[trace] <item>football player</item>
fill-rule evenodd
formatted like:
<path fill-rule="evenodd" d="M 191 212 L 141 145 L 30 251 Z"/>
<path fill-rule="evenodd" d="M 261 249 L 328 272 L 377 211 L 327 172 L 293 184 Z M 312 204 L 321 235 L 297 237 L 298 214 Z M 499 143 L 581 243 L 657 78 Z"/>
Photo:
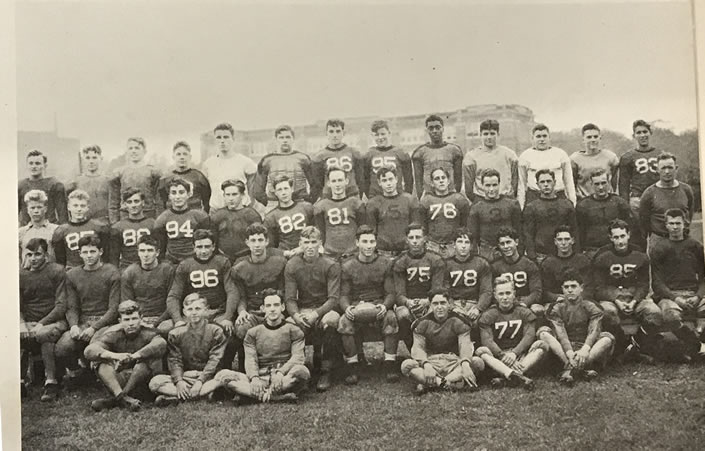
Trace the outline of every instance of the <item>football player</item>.
<path fill-rule="evenodd" d="M 518 303 L 530 308 L 535 315 L 543 315 L 545 309 L 541 303 L 543 288 L 540 273 L 537 265 L 525 256 L 519 255 L 519 236 L 515 229 L 509 228 L 501 228 L 496 232 L 497 246 L 501 254 L 501 258 L 494 261 L 491 265 L 494 278 L 502 276 L 508 278 L 514 282 L 516 295 Z"/>
<path fill-rule="evenodd" d="M 293 200 L 293 193 L 294 181 L 285 175 L 277 175 L 271 183 L 277 200 L 277 205 L 265 216 L 264 223 L 269 232 L 271 246 L 283 250 L 285 258 L 289 258 L 300 253 L 299 240 L 302 230 L 313 223 L 314 208 L 311 204 L 303 200 Z"/>
<path fill-rule="evenodd" d="M 97 145 L 92 145 L 81 149 L 81 167 L 82 173 L 66 185 L 66 194 L 68 195 L 74 190 L 79 189 L 88 193 L 90 197 L 89 210 L 89 216 L 93 219 L 105 225 L 109 225 L 109 207 L 110 177 L 101 171 L 102 155 L 102 149 Z"/>
<path fill-rule="evenodd" d="M 384 167 L 394 167 L 397 184 L 396 193 L 406 192 L 412 195 L 414 186 L 413 181 L 413 173 L 411 159 L 407 152 L 400 148 L 396 147 L 390 142 L 391 134 L 387 121 L 378 120 L 371 123 L 371 133 L 376 145 L 369 148 L 363 159 L 364 186 L 363 190 L 369 200 L 384 193 L 384 189 L 380 186 L 379 170 Z"/>
<path fill-rule="evenodd" d="M 141 237 L 147 235 L 151 235 L 154 229 L 155 219 L 144 215 L 144 195 L 139 188 L 128 188 L 123 194 L 123 204 L 128 214 L 127 218 L 123 219 L 112 225 L 111 231 L 111 248 L 112 263 L 117 265 L 122 270 L 135 263 L 139 262 L 138 251 L 138 242 Z"/>
<path fill-rule="evenodd" d="M 205 175 L 200 171 L 192 166 L 191 161 L 192 158 L 190 145 L 184 141 L 179 141 L 173 145 L 172 154 L 172 158 L 174 165 L 170 173 L 163 175 L 160 180 L 158 190 L 162 209 L 165 210 L 170 207 L 168 187 L 171 181 L 175 178 L 180 178 L 186 180 L 189 184 L 189 196 L 188 200 L 189 208 L 194 209 L 201 209 L 208 213 L 210 209 L 211 186 Z"/>
<path fill-rule="evenodd" d="M 47 156 L 38 150 L 32 150 L 27 154 L 26 161 L 29 172 L 29 176 L 18 183 L 18 202 L 19 222 L 20 226 L 26 225 L 30 220 L 24 199 L 26 194 L 30 191 L 35 190 L 43 191 L 46 195 L 47 199 L 47 207 L 46 218 L 51 222 L 57 224 L 62 224 L 67 222 L 68 218 L 67 214 L 66 197 L 64 185 L 55 178 L 45 176 L 47 164 Z"/>
<path fill-rule="evenodd" d="M 244 205 L 250 203 L 245 201 L 247 199 L 245 183 L 239 180 L 225 180 L 221 185 L 225 207 L 211 212 L 210 218 L 211 228 L 217 237 L 219 251 L 234 262 L 239 258 L 247 255 L 249 251 L 244 238 L 244 233 L 248 226 L 261 220 L 261 216 L 253 207 Z"/>
<path fill-rule="evenodd" d="M 451 312 L 452 307 L 446 294 L 441 292 L 431 295 L 430 312 L 415 322 L 413 332 L 413 345 L 411 349 L 411 358 L 404 361 L 401 366 L 402 374 L 417 383 L 415 393 L 420 394 L 439 387 L 458 390 L 465 388 L 472 390 L 478 388 L 475 373 L 484 370 L 484 365 L 480 358 L 473 356 L 474 348 L 470 335 L 470 326 Z"/>
<path fill-rule="evenodd" d="M 610 150 L 602 148 L 600 144 L 601 138 L 601 131 L 597 125 L 588 122 L 582 128 L 583 149 L 570 155 L 572 163 L 576 185 L 576 193 L 578 200 L 588 197 L 594 193 L 594 189 L 592 185 L 592 173 L 597 170 L 601 170 L 608 175 L 608 181 L 613 189 L 616 188 L 618 165 L 619 167 L 619 160 L 615 153 Z"/>
<path fill-rule="evenodd" d="M 313 172 L 311 181 L 311 201 L 321 198 L 331 198 L 331 192 L 332 186 L 324 186 L 326 181 L 331 182 L 329 176 L 330 168 L 334 167 L 342 169 L 348 181 L 345 192 L 345 197 L 362 197 L 360 187 L 364 185 L 364 179 L 362 157 L 358 149 L 349 146 L 342 141 L 345 134 L 345 123 L 339 119 L 329 119 L 326 124 L 326 135 L 328 142 L 326 147 L 313 156 L 312 161 Z"/>
<path fill-rule="evenodd" d="M 52 237 L 58 225 L 50 222 L 46 217 L 48 199 L 45 192 L 39 190 L 32 190 L 25 193 L 24 200 L 30 220 L 26 225 L 19 228 L 19 240 L 21 268 L 28 269 L 29 264 L 26 258 L 27 251 L 26 251 L 29 241 L 36 238 L 42 238 L 48 243 L 47 258 L 51 261 L 55 261 L 54 251 L 52 244 Z"/>
<path fill-rule="evenodd" d="M 413 151 L 412 156 L 416 193 L 420 200 L 422 195 L 432 191 L 433 185 L 431 177 L 434 170 L 442 167 L 449 176 L 448 188 L 450 192 L 460 192 L 462 184 L 463 171 L 462 167 L 463 159 L 463 151 L 459 146 L 453 143 L 449 143 L 444 140 L 444 123 L 441 117 L 435 114 L 428 116 L 425 120 L 425 127 L 430 139 L 428 143 L 423 144 Z"/>
<path fill-rule="evenodd" d="M 111 327 L 85 348 L 84 355 L 96 372 L 98 377 L 108 392 L 110 396 L 105 398 L 99 398 L 91 402 L 90 406 L 96 412 L 118 406 L 134 411 L 141 410 L 141 401 L 132 396 L 143 389 L 147 389 L 147 385 L 152 375 L 161 371 L 161 357 L 165 354 L 167 346 L 166 342 L 155 329 L 143 327 L 140 305 L 130 299 L 118 304 L 119 324 Z"/>
<path fill-rule="evenodd" d="M 553 236 L 556 250 L 555 254 L 550 255 L 541 263 L 540 267 L 542 279 L 543 293 L 543 304 L 546 305 L 555 302 L 562 297 L 563 293 L 560 280 L 562 273 L 567 268 L 573 269 L 584 276 L 587 282 L 589 279 L 589 275 L 591 268 L 591 260 L 584 254 L 575 251 L 575 241 L 573 229 L 567 225 L 561 225 L 556 228 Z M 584 294 L 587 299 L 593 298 L 586 290 Z M 589 282 L 584 285 L 589 287 Z"/>
<path fill-rule="evenodd" d="M 453 248 L 452 242 L 453 232 L 459 227 L 466 225 L 470 206 L 468 199 L 460 192 L 449 192 L 449 173 L 443 168 L 438 168 L 431 171 L 432 190 L 426 193 L 421 199 L 422 212 L 424 217 L 423 222 L 428 232 L 428 239 L 427 244 L 428 248 L 445 258 L 452 256 Z"/>

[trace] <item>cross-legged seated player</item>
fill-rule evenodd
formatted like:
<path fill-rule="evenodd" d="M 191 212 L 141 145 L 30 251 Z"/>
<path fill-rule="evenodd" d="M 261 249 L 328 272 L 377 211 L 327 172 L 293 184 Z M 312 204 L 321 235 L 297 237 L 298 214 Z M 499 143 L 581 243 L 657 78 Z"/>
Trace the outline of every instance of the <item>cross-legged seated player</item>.
<path fill-rule="evenodd" d="M 227 341 L 223 328 L 207 321 L 208 305 L 206 299 L 197 293 L 191 293 L 183 300 L 183 312 L 187 321 L 186 325 L 178 326 L 169 332 L 167 344 L 168 354 L 167 359 L 170 375 L 154 375 L 149 384 L 150 391 L 158 395 L 155 401 L 156 405 L 162 407 L 182 401 L 195 400 L 209 395 L 223 384 L 214 378 L 224 354 Z"/>
<path fill-rule="evenodd" d="M 311 374 L 304 364 L 305 360 L 304 350 L 305 340 L 303 331 L 296 325 L 285 320 L 283 313 L 285 309 L 282 299 L 272 288 L 264 291 L 264 304 L 265 322 L 248 330 L 244 341 L 245 353 L 245 374 L 229 370 L 222 370 L 215 376 L 224 386 L 237 394 L 256 399 L 261 402 L 278 401 L 295 401 L 297 397 L 296 392 L 305 386 Z"/>
<path fill-rule="evenodd" d="M 470 335 L 470 326 L 451 311 L 451 305 L 445 292 L 433 294 L 430 305 L 430 312 L 413 324 L 413 344 L 411 350 L 411 358 L 404 361 L 401 368 L 403 374 L 417 383 L 416 393 L 421 394 L 430 389 L 440 387 L 454 389 L 477 388 L 475 373 L 484 370 L 483 360 L 473 356 L 474 348 Z"/>
<path fill-rule="evenodd" d="M 338 324 L 338 331 L 342 336 L 343 349 L 346 362 L 347 375 L 344 381 L 348 384 L 357 384 L 359 377 L 359 360 L 355 337 L 366 326 L 377 329 L 383 334 L 386 378 L 390 383 L 399 379 L 396 357 L 398 345 L 398 321 L 393 309 L 395 298 L 393 273 L 391 260 L 375 253 L 376 245 L 376 235 L 371 227 L 364 225 L 357 228 L 356 241 L 359 254 L 343 263 L 342 272 L 340 306 L 344 313 Z M 366 310 L 368 314 L 371 306 L 376 310 L 375 315 L 371 317 L 367 315 L 363 316 L 362 311 Z"/>
<path fill-rule="evenodd" d="M 84 352 L 85 357 L 90 361 L 99 378 L 111 396 L 97 399 L 91 402 L 91 408 L 96 411 L 119 406 L 134 411 L 140 410 L 141 401 L 131 396 L 141 389 L 146 389 L 150 377 L 161 370 L 161 358 L 166 351 L 167 343 L 154 328 L 142 327 L 142 317 L 139 304 L 131 299 L 118 304 L 119 324 L 111 327 L 87 347 Z"/>
<path fill-rule="evenodd" d="M 530 309 L 518 303 L 514 284 L 510 278 L 500 277 L 495 280 L 494 296 L 497 303 L 490 306 L 480 317 L 479 321 L 481 341 L 482 346 L 477 349 L 476 354 L 482 359 L 486 366 L 503 377 L 492 379 L 492 386 L 502 386 L 506 382 L 513 386 L 522 386 L 528 390 L 533 389 L 533 380 L 523 375 L 539 364 L 548 350 L 546 343 L 536 339 L 535 326 L 536 316 Z"/>
<path fill-rule="evenodd" d="M 615 338 L 611 333 L 602 331 L 602 326 L 603 311 L 593 302 L 583 298 L 583 277 L 573 269 L 566 269 L 561 278 L 561 284 L 563 292 L 563 300 L 552 305 L 548 317 L 551 322 L 555 337 L 545 328 L 539 329 L 537 336 L 547 342 L 552 352 L 560 359 L 564 366 L 560 376 L 560 381 L 567 385 L 571 385 L 577 377 L 587 380 L 591 380 L 598 376 L 595 367 L 603 367 L 612 355 L 615 344 Z"/>

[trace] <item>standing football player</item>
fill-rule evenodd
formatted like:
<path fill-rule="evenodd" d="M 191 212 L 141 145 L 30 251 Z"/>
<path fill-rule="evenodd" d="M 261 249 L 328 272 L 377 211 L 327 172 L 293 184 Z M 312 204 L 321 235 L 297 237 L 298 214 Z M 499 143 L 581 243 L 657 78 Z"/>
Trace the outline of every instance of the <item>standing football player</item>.
<path fill-rule="evenodd" d="M 364 182 L 363 191 L 366 195 L 368 200 L 384 193 L 378 174 L 379 170 L 384 167 L 390 167 L 394 168 L 397 181 L 396 193 L 406 192 L 412 195 L 414 186 L 413 181 L 413 173 L 411 159 L 407 152 L 391 144 L 390 140 L 391 135 L 387 121 L 378 120 L 371 123 L 371 132 L 376 145 L 369 148 L 363 159 Z"/>
<path fill-rule="evenodd" d="M 313 156 L 312 161 L 313 172 L 311 181 L 311 201 L 321 198 L 331 198 L 332 186 L 324 186 L 326 181 L 330 183 L 329 173 L 331 168 L 335 167 L 343 170 L 348 181 L 346 187 L 345 196 L 356 197 L 361 197 L 360 187 L 364 185 L 364 179 L 362 157 L 358 149 L 349 146 L 343 142 L 345 123 L 340 119 L 331 119 L 326 122 L 326 135 L 328 142 L 326 147 Z"/>
<path fill-rule="evenodd" d="M 497 143 L 500 127 L 498 121 L 490 118 L 481 122 L 479 128 L 482 145 L 469 151 L 465 156 L 463 162 L 463 169 L 466 195 L 473 203 L 477 201 L 476 196 L 487 198 L 483 185 L 483 174 L 488 170 L 497 171 L 498 183 L 497 196 L 507 196 L 515 199 L 517 193 L 518 177 L 518 158 L 515 151 Z"/>
<path fill-rule="evenodd" d="M 102 155 L 102 149 L 97 145 L 92 145 L 81 149 L 82 173 L 78 176 L 66 186 L 66 194 L 68 195 L 74 190 L 79 189 L 88 193 L 90 197 L 89 210 L 89 216 L 93 219 L 105 225 L 109 225 L 109 207 L 110 177 L 101 171 Z"/>
<path fill-rule="evenodd" d="M 534 314 L 543 315 L 545 307 L 541 304 L 543 291 L 540 273 L 537 265 L 525 256 L 519 255 L 519 236 L 515 229 L 507 228 L 501 228 L 496 232 L 497 246 L 501 254 L 501 258 L 496 260 L 491 265 L 494 278 L 502 276 L 514 282 L 517 301 L 521 304 L 531 309 Z"/>
<path fill-rule="evenodd" d="M 39 190 L 32 190 L 25 193 L 24 200 L 30 220 L 30 222 L 18 229 L 21 267 L 26 269 L 30 266 L 26 259 L 27 251 L 27 246 L 30 240 L 37 238 L 42 238 L 48 243 L 47 258 L 51 261 L 55 261 L 55 256 L 52 243 L 53 234 L 58 225 L 50 222 L 46 217 L 48 199 L 45 192 Z"/>
<path fill-rule="evenodd" d="M 470 206 L 468 199 L 460 192 L 451 192 L 449 187 L 450 179 L 449 173 L 444 168 L 438 168 L 431 171 L 432 189 L 421 198 L 422 213 L 424 217 L 423 223 L 428 231 L 428 248 L 445 258 L 452 256 L 453 248 L 452 242 L 453 232 L 459 227 L 466 225 Z"/>
<path fill-rule="evenodd" d="M 442 167 L 449 176 L 449 192 L 461 192 L 463 171 L 462 167 L 463 159 L 463 151 L 459 146 L 453 143 L 449 143 L 444 140 L 444 123 L 441 117 L 435 114 L 428 116 L 425 120 L 425 127 L 431 141 L 424 144 L 413 151 L 412 156 L 416 194 L 420 200 L 422 195 L 432 191 L 433 185 L 431 177 L 434 170 Z"/>
<path fill-rule="evenodd" d="M 589 257 L 582 253 L 576 252 L 575 247 L 575 233 L 571 227 L 567 225 L 561 225 L 555 228 L 554 237 L 555 253 L 546 257 L 540 265 L 542 279 L 543 293 L 543 304 L 547 305 L 557 301 L 563 294 L 560 279 L 566 268 L 570 268 L 583 275 L 588 281 L 591 268 L 591 261 Z M 592 295 L 587 295 L 587 299 L 592 299 Z"/>
<path fill-rule="evenodd" d="M 66 196 L 64 185 L 55 178 L 46 176 L 47 158 L 43 153 L 38 150 L 32 150 L 27 154 L 26 161 L 29 172 L 29 176 L 18 183 L 18 202 L 19 222 L 20 226 L 26 225 L 30 220 L 24 199 L 26 194 L 30 191 L 35 190 L 43 191 L 46 195 L 47 199 L 47 209 L 46 216 L 49 221 L 56 224 L 61 224 L 66 223 L 68 219 L 66 207 Z"/>
<path fill-rule="evenodd" d="M 285 258 L 289 258 L 300 253 L 299 242 L 301 233 L 307 226 L 311 226 L 313 222 L 314 208 L 311 204 L 303 200 L 297 200 L 293 199 L 294 191 L 294 181 L 285 175 L 275 176 L 271 183 L 277 200 L 277 205 L 264 217 L 264 224 L 269 231 L 270 245 L 283 250 Z"/>
<path fill-rule="evenodd" d="M 616 189 L 617 173 L 619 165 L 619 160 L 615 153 L 607 149 L 603 149 L 600 144 L 601 138 L 601 131 L 597 125 L 589 123 L 582 126 L 583 149 L 570 155 L 575 174 L 576 189 L 576 193 L 578 200 L 588 197 L 594 193 L 594 189 L 592 185 L 592 173 L 597 170 L 601 170 L 608 175 L 608 181 L 613 189 Z"/>
<path fill-rule="evenodd" d="M 138 251 L 138 241 L 143 236 L 152 234 L 155 223 L 155 219 L 144 215 L 144 195 L 139 188 L 128 188 L 123 194 L 123 208 L 127 210 L 128 216 L 112 225 L 111 232 L 111 249 L 112 263 L 118 265 L 121 270 L 123 270 L 132 264 L 139 262 Z"/>
<path fill-rule="evenodd" d="M 246 244 L 244 236 L 245 230 L 252 224 L 261 221 L 261 216 L 252 206 L 245 206 L 246 192 L 245 182 L 230 179 L 223 182 L 221 186 L 226 207 L 213 211 L 210 216 L 211 228 L 216 235 L 220 252 L 229 258 L 231 263 L 248 254 L 249 250 Z"/>
<path fill-rule="evenodd" d="M 208 213 L 210 209 L 211 186 L 208 180 L 202 172 L 192 166 L 191 161 L 192 157 L 190 145 L 184 141 L 179 141 L 173 145 L 172 154 L 174 165 L 171 172 L 162 176 L 159 182 L 159 195 L 163 210 L 170 208 L 168 187 L 171 181 L 175 178 L 180 178 L 186 180 L 189 184 L 189 196 L 188 203 L 190 209 L 201 209 Z"/>

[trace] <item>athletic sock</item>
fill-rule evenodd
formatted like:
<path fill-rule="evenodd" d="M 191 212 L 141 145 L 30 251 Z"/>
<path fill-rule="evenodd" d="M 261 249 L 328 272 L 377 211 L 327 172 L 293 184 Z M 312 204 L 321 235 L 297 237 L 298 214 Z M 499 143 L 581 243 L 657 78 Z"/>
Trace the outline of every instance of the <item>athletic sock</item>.
<path fill-rule="evenodd" d="M 389 354 L 385 352 L 384 355 L 384 360 L 387 361 L 396 361 L 396 354 Z"/>

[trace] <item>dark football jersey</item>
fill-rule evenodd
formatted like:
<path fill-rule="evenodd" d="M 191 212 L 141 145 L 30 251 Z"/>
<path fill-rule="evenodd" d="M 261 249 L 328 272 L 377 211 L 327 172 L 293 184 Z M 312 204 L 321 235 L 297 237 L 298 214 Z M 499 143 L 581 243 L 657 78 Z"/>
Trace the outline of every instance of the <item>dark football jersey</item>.
<path fill-rule="evenodd" d="M 270 246 L 279 248 L 283 250 L 290 250 L 299 246 L 300 234 L 303 229 L 307 226 L 313 225 L 314 208 L 310 203 L 303 201 L 299 201 L 286 208 L 278 207 L 268 213 L 264 220 L 264 225 L 268 228 Z"/>
<path fill-rule="evenodd" d="M 177 177 L 186 180 L 189 185 L 189 191 L 191 195 L 188 200 L 189 209 L 200 209 L 208 212 L 210 208 L 211 187 L 209 181 L 202 172 L 194 168 L 189 168 L 182 172 L 179 172 L 175 169 L 160 178 L 158 191 L 162 209 L 171 208 L 171 203 L 168 199 L 167 187 L 170 182 Z M 215 188 L 220 190 L 220 187 Z"/>
<path fill-rule="evenodd" d="M 383 256 L 376 256 L 371 262 L 361 262 L 358 257 L 350 258 L 342 264 L 341 301 L 341 309 L 345 310 L 349 305 L 354 305 L 362 301 L 380 304 L 384 303 L 389 309 L 394 303 L 394 280 L 391 260 Z"/>
<path fill-rule="evenodd" d="M 591 263 L 589 258 L 585 254 L 575 252 L 568 257 L 560 257 L 556 255 L 549 255 L 541 264 L 541 271 L 543 286 L 543 303 L 549 303 L 554 302 L 558 296 L 562 296 L 561 277 L 562 273 L 567 269 L 571 269 L 576 271 L 581 274 L 584 280 L 584 289 L 586 290 L 591 286 L 590 279 Z M 583 296 L 587 299 L 593 299 L 585 290 Z"/>
<path fill-rule="evenodd" d="M 458 337 L 463 334 L 470 332 L 470 326 L 456 316 L 449 316 L 446 320 L 441 323 L 437 322 L 432 314 L 425 316 L 416 323 L 414 327 L 414 333 L 421 335 L 426 339 L 426 351 L 428 355 L 451 353 L 459 356 L 459 350 Z"/>
<path fill-rule="evenodd" d="M 603 315 L 602 309 L 592 302 L 581 299 L 576 302 L 561 302 L 554 304 L 548 314 L 549 320 L 556 326 L 564 326 L 570 341 L 574 343 L 585 343 L 590 329 L 590 322 L 598 321 L 597 333 L 599 329 Z"/>
<path fill-rule="evenodd" d="M 628 202 L 616 194 L 610 193 L 609 196 L 603 199 L 599 199 L 594 196 L 585 197 L 578 202 L 576 208 L 576 221 L 578 225 L 579 235 L 579 239 L 582 249 L 592 248 L 597 249 L 610 243 L 608 229 L 609 223 L 615 219 L 620 219 L 630 223 L 632 222 L 631 211 Z"/>
<path fill-rule="evenodd" d="M 570 201 L 564 198 L 547 199 L 539 198 L 525 206 L 523 213 L 523 229 L 527 256 L 534 258 L 537 253 L 552 255 L 556 253 L 554 241 L 555 229 L 560 225 L 569 225 L 573 231 L 578 231 L 577 226 L 574 207 Z M 578 251 L 578 242 L 575 247 Z"/>
<path fill-rule="evenodd" d="M 210 224 L 211 228 L 218 238 L 218 249 L 232 261 L 249 253 L 249 249 L 246 244 L 245 232 L 248 226 L 256 222 L 260 222 L 261 218 L 260 214 L 252 208 L 248 206 L 237 210 L 230 210 L 226 208 L 219 209 L 211 213 Z"/>
<path fill-rule="evenodd" d="M 94 322 L 92 326 L 96 331 L 105 326 L 115 323 L 117 319 L 117 308 L 120 301 L 120 274 L 118 269 L 113 265 L 106 263 L 94 270 L 86 270 L 82 267 L 74 267 L 66 273 L 65 293 L 67 310 L 66 317 L 70 326 L 79 325 L 80 319 L 90 316 L 100 316 L 99 320 Z"/>
<path fill-rule="evenodd" d="M 500 349 L 506 351 L 515 348 L 523 338 L 525 328 L 535 322 L 536 318 L 529 308 L 517 305 L 510 311 L 506 313 L 502 312 L 496 305 L 492 305 L 489 309 L 482 314 L 479 319 L 479 324 L 480 328 L 488 331 L 491 330 L 494 341 Z"/>
<path fill-rule="evenodd" d="M 698 291 L 699 286 L 705 276 L 705 266 L 703 245 L 691 237 L 680 241 L 660 240 L 656 241 L 651 249 L 651 258 L 654 281 L 654 291 L 657 298 L 672 298 L 671 290 L 681 290 Z"/>
<path fill-rule="evenodd" d="M 428 299 L 431 291 L 437 292 L 443 289 L 445 271 L 445 264 L 442 258 L 438 254 L 428 251 L 424 252 L 419 255 L 410 254 L 410 251 L 405 251 L 394 261 L 394 277 L 397 299 L 400 305 L 404 305 L 407 299 Z"/>
<path fill-rule="evenodd" d="M 110 235 L 108 226 L 92 219 L 76 223 L 71 222 L 59 225 L 54 232 L 52 237 L 52 241 L 57 263 L 65 265 L 67 269 L 82 266 L 83 262 L 80 256 L 78 244 L 80 238 L 86 236 L 97 235 L 100 239 L 103 249 L 103 254 L 102 259 L 106 262 L 111 261 Z"/>
<path fill-rule="evenodd" d="M 496 232 L 502 227 L 513 227 L 521 236 L 522 232 L 522 224 L 521 209 L 518 200 L 502 196 L 499 199 L 493 200 L 484 199 L 478 196 L 478 201 L 470 207 L 468 221 L 468 228 L 475 238 L 479 237 L 479 243 L 485 246 L 496 246 Z"/>
<path fill-rule="evenodd" d="M 39 190 L 44 192 L 47 196 L 47 206 L 46 219 L 55 224 L 62 224 L 68 222 L 68 217 L 66 201 L 66 192 L 63 184 L 53 177 L 44 177 L 38 180 L 27 178 L 18 182 L 18 202 L 20 226 L 26 225 L 31 221 L 24 202 L 24 197 L 26 193 L 32 190 Z"/>
<path fill-rule="evenodd" d="M 126 213 L 120 213 L 122 195 L 129 188 L 135 187 L 140 189 L 145 196 L 144 203 L 144 211 L 146 216 L 153 217 L 162 210 L 158 192 L 159 182 L 161 175 L 160 171 L 151 165 L 145 164 L 135 166 L 127 165 L 118 169 L 111 176 L 110 184 L 109 209 L 110 223 L 117 223 Z"/>
<path fill-rule="evenodd" d="M 328 302 L 327 310 L 337 308 L 340 294 L 341 272 L 340 265 L 332 259 L 325 256 L 320 256 L 312 262 L 307 262 L 301 255 L 296 255 L 287 262 L 284 273 L 285 283 L 285 298 L 288 307 L 292 302 L 299 308 L 311 308 L 318 309 Z"/>
<path fill-rule="evenodd" d="M 109 193 L 110 177 L 104 174 L 89 175 L 85 174 L 81 174 L 72 181 L 66 185 L 66 196 L 70 195 L 73 191 L 78 189 L 86 192 L 89 196 L 89 217 L 97 220 L 105 224 L 109 223 Z"/>
<path fill-rule="evenodd" d="M 462 184 L 462 168 L 463 152 L 458 145 L 445 142 L 438 146 L 427 143 L 417 148 L 412 154 L 412 158 L 417 195 L 420 199 L 423 193 L 432 193 L 431 173 L 436 169 L 444 168 L 449 175 L 449 186 L 451 191 L 459 191 Z"/>
<path fill-rule="evenodd" d="M 167 262 L 160 262 L 155 268 L 147 270 L 141 267 L 139 263 L 134 263 L 124 270 L 121 277 L 121 300 L 132 300 L 136 302 L 140 305 L 141 314 L 146 317 L 161 316 L 166 310 L 166 301 L 169 290 L 172 284 L 175 270 L 173 266 Z"/>
<path fill-rule="evenodd" d="M 355 236 L 358 226 L 364 224 L 366 220 L 364 203 L 356 196 L 350 196 L 340 200 L 336 200 L 324 198 L 319 200 L 314 206 L 314 222 L 322 233 L 322 237 L 326 251 L 337 254 L 356 252 Z"/>
<path fill-rule="evenodd" d="M 183 299 L 189 294 L 197 292 L 207 300 L 209 308 L 224 312 L 229 305 L 232 309 L 229 314 L 235 314 L 236 300 L 235 287 L 231 278 L 231 264 L 227 257 L 220 255 L 214 255 L 208 260 L 202 261 L 192 257 L 183 261 L 177 266 L 174 277 L 167 299 L 167 307 L 172 318 L 181 319 L 181 311 Z"/>
<path fill-rule="evenodd" d="M 152 218 L 144 218 L 140 220 L 134 220 L 127 217 L 113 225 L 111 229 L 111 245 L 112 263 L 118 265 L 121 270 L 126 268 L 133 263 L 139 263 L 138 248 L 138 242 L 141 236 L 151 234 L 154 228 L 155 220 Z"/>
<path fill-rule="evenodd" d="M 493 278 L 501 276 L 507 277 L 514 282 L 517 297 L 522 302 L 528 306 L 532 304 L 542 302 L 542 283 L 540 273 L 536 264 L 522 255 L 519 259 L 512 263 L 508 263 L 503 257 L 491 263 Z"/>
<path fill-rule="evenodd" d="M 231 276 L 237 289 L 237 296 L 239 300 L 245 300 L 248 312 L 259 311 L 264 301 L 264 296 L 261 292 L 268 288 L 276 289 L 279 293 L 283 293 L 284 287 L 284 271 L 287 261 L 283 256 L 277 255 L 268 255 L 264 261 L 255 263 L 250 257 L 245 258 L 237 262 L 233 267 L 231 271 Z"/>
<path fill-rule="evenodd" d="M 679 182 L 678 186 L 666 188 L 653 185 L 647 188 L 642 195 L 639 208 L 640 224 L 644 233 L 653 232 L 663 236 L 667 236 L 668 232 L 665 225 L 666 221 L 665 212 L 669 209 L 680 209 L 685 215 L 686 224 L 689 224 L 694 208 L 694 196 L 692 188 L 687 183 Z"/>
<path fill-rule="evenodd" d="M 413 191 L 413 175 L 410 155 L 402 149 L 393 146 L 383 148 L 377 147 L 371 147 L 363 158 L 363 162 L 365 178 L 365 193 L 368 199 L 378 195 L 382 195 L 382 191 L 377 178 L 377 173 L 383 166 L 390 166 L 396 168 L 398 184 L 397 187 L 399 193 L 406 191 L 411 194 Z"/>
<path fill-rule="evenodd" d="M 619 195 L 628 201 L 630 197 L 640 197 L 646 188 L 659 180 L 657 169 L 657 157 L 661 152 L 653 147 L 645 151 L 634 149 L 628 151 L 620 157 L 619 164 Z"/>
<path fill-rule="evenodd" d="M 160 214 L 156 220 L 154 226 L 154 235 L 160 239 L 162 244 L 162 254 L 173 263 L 176 264 L 194 255 L 193 232 L 199 229 L 206 229 L 210 228 L 210 219 L 207 213 L 202 210 L 195 210 L 187 209 L 179 212 L 169 209 Z"/>
<path fill-rule="evenodd" d="M 312 159 L 313 176 L 313 180 L 310 181 L 312 186 L 312 199 L 316 199 L 320 197 L 329 198 L 331 194 L 330 189 L 327 185 L 327 169 L 332 166 L 337 166 L 342 168 L 348 176 L 348 186 L 346 192 L 347 196 L 357 196 L 360 191 L 359 187 L 364 183 L 363 176 L 362 157 L 359 150 L 349 146 L 345 145 L 338 149 L 331 149 L 327 147 L 318 152 Z"/>
<path fill-rule="evenodd" d="M 643 299 L 649 291 L 649 269 L 650 263 L 647 255 L 637 250 L 629 249 L 625 252 L 618 253 L 612 248 L 606 248 L 595 255 L 592 264 L 592 272 L 596 301 L 613 301 L 611 294 L 616 287 L 621 287 L 635 291 L 634 296 L 637 300 Z"/>
<path fill-rule="evenodd" d="M 424 222 L 427 232 L 428 238 L 437 243 L 452 243 L 455 230 L 466 225 L 470 206 L 469 200 L 461 192 L 456 192 L 441 196 L 435 194 L 431 191 L 424 194 L 420 201 L 424 218 Z"/>
<path fill-rule="evenodd" d="M 47 262 L 38 271 L 32 271 L 25 269 L 20 269 L 20 311 L 25 321 L 30 322 L 41 322 L 46 325 L 64 318 L 65 310 L 65 305 L 57 306 L 59 300 L 65 288 L 65 268 L 56 263 Z M 51 317 L 44 319 L 51 313 Z"/>
<path fill-rule="evenodd" d="M 270 202 L 278 202 L 271 182 L 276 178 L 280 176 L 287 176 L 293 183 L 293 199 L 298 200 L 302 200 L 308 198 L 308 192 L 309 180 L 312 175 L 312 165 L 310 157 L 306 154 L 298 151 L 293 151 L 289 153 L 272 153 L 264 156 L 258 165 L 258 183 L 255 192 L 255 198 L 261 203 L 266 205 Z"/>
<path fill-rule="evenodd" d="M 400 252 L 406 248 L 406 227 L 413 222 L 420 222 L 422 218 L 419 200 L 413 195 L 406 193 L 402 193 L 395 196 L 387 197 L 380 195 L 374 197 L 368 202 L 366 211 L 368 224 L 377 232 L 377 248 L 381 250 Z"/>
<path fill-rule="evenodd" d="M 492 300 L 492 272 L 490 264 L 487 260 L 479 256 L 475 255 L 462 262 L 454 257 L 445 260 L 446 266 L 446 276 L 448 289 L 451 299 L 456 300 L 469 300 L 478 302 L 478 308 L 482 311 L 486 310 L 489 306 Z"/>

